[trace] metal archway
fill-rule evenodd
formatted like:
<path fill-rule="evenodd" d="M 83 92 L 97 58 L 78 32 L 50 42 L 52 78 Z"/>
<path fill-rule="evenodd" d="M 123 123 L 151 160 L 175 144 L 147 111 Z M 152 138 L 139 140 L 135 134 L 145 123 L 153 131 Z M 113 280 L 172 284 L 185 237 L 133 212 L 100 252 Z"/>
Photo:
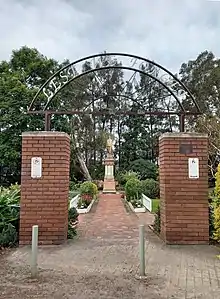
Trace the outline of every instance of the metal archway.
<path fill-rule="evenodd" d="M 67 65 L 62 68 L 49 78 L 40 88 L 33 99 L 28 110 L 28 113 L 35 114 L 45 114 L 45 130 L 49 129 L 50 116 L 53 114 L 74 114 L 87 113 L 84 111 L 64 111 L 60 109 L 50 110 L 50 105 L 55 97 L 68 85 L 72 82 L 77 80 L 82 77 L 94 73 L 110 69 L 118 69 L 130 71 L 141 74 L 150 78 L 162 86 L 175 100 L 178 105 L 178 110 L 168 114 L 175 114 L 180 116 L 180 131 L 184 131 L 184 120 L 186 115 L 197 115 L 201 114 L 200 108 L 192 94 L 186 86 L 173 74 L 167 69 L 154 61 L 131 54 L 121 53 L 103 53 L 101 54 L 97 54 L 85 57 Z M 147 64 L 158 68 L 161 76 L 156 76 L 151 73 L 146 71 L 145 67 Z M 194 108 L 190 111 L 186 111 L 181 101 L 184 97 L 189 99 Z M 142 111 L 142 114 L 155 115 L 167 115 L 167 112 L 163 111 Z M 174 83 L 173 86 L 169 86 L 164 78 L 167 76 L 172 79 Z M 83 64 L 86 63 L 89 65 L 89 69 L 83 69 Z M 178 94 L 176 86 L 178 85 L 178 91 L 181 90 L 180 94 Z M 100 59 L 103 64 L 100 68 Z M 121 63 L 116 63 L 115 61 L 119 61 Z"/>

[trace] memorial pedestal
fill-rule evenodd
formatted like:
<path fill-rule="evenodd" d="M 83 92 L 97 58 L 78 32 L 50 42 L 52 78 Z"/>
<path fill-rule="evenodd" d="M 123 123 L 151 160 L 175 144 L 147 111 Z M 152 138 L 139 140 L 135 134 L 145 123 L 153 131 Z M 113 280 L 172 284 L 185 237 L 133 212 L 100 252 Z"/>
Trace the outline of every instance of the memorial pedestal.
<path fill-rule="evenodd" d="M 105 166 L 105 173 L 103 189 L 103 193 L 116 193 L 115 183 L 114 174 L 114 159 L 112 155 L 108 154 L 107 157 L 104 162 Z"/>

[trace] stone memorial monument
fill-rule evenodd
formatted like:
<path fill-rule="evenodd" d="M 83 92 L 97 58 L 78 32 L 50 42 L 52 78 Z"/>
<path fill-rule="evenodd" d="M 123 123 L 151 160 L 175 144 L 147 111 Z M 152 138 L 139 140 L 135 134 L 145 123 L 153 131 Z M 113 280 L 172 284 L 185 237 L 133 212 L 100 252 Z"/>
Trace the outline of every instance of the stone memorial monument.
<path fill-rule="evenodd" d="M 107 157 L 106 157 L 104 162 L 105 168 L 105 173 L 103 189 L 103 193 L 116 193 L 115 183 L 114 174 L 114 166 L 113 147 L 113 143 L 111 138 L 108 138 L 106 147 L 107 149 Z"/>

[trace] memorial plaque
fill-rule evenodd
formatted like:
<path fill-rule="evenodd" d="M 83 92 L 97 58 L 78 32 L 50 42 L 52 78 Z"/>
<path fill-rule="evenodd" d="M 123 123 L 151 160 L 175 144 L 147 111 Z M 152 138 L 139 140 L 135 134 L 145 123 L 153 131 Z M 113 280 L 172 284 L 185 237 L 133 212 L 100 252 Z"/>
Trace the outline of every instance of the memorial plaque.
<path fill-rule="evenodd" d="M 180 144 L 179 149 L 179 153 L 181 154 L 185 154 L 185 155 L 193 153 L 193 145 L 191 144 Z"/>

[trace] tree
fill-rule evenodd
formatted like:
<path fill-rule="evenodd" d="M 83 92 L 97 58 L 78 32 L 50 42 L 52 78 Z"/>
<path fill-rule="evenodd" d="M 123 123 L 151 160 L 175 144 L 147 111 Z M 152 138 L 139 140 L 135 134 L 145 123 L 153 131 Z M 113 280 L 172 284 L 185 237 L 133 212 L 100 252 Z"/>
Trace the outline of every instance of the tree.
<path fill-rule="evenodd" d="M 0 129 L 1 133 L 0 138 L 0 161 L 2 173 L 1 177 L 2 181 L 5 176 L 2 174 L 6 172 L 7 181 L 1 183 L 9 184 L 14 181 L 20 181 L 21 154 L 21 135 L 23 131 L 43 130 L 43 118 L 36 116 L 31 116 L 26 114 L 28 105 L 33 97 L 36 88 L 39 87 L 58 66 L 58 64 L 53 60 L 49 60 L 43 56 L 35 49 L 31 49 L 24 47 L 17 51 L 13 51 L 12 56 L 9 62 L 3 61 L 0 65 Z"/>
<path fill-rule="evenodd" d="M 198 56 L 195 60 L 191 60 L 187 63 L 183 63 L 180 69 L 179 74 L 181 81 L 187 86 L 194 96 L 202 111 L 204 113 L 207 115 L 215 115 L 220 116 L 220 107 L 219 103 L 220 87 L 220 60 L 216 58 L 212 52 L 205 51 L 198 55 Z M 190 110 L 194 109 L 192 101 L 188 96 L 183 102 L 185 108 Z M 191 118 L 191 125 L 195 124 L 194 118 Z"/>
<path fill-rule="evenodd" d="M 209 140 L 209 162 L 208 164 L 210 177 L 214 178 L 214 177 L 219 160 L 220 146 L 219 132 L 220 128 L 220 78 L 220 59 L 216 58 L 212 52 L 204 51 L 194 60 L 191 60 L 187 63 L 183 63 L 180 69 L 179 74 L 180 78 L 193 94 L 203 113 L 202 117 L 192 117 L 188 118 L 188 130 L 208 134 Z M 194 109 L 192 101 L 189 97 L 186 97 L 183 102 L 185 108 L 192 111 Z"/>

